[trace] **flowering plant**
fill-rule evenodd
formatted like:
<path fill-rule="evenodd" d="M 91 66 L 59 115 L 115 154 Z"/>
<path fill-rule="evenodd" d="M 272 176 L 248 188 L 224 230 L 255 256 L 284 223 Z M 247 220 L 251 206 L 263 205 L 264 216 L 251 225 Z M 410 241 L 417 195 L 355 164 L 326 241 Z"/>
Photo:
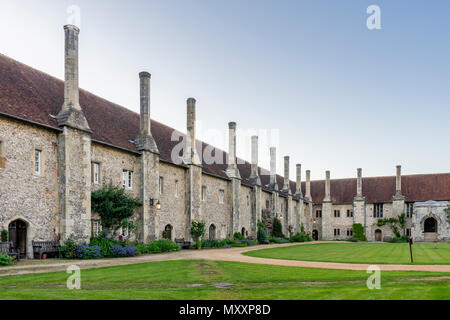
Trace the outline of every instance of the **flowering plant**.
<path fill-rule="evenodd" d="M 136 249 L 133 245 L 127 244 L 129 245 L 125 245 L 117 244 L 119 245 L 114 245 L 112 248 L 112 255 L 118 257 L 131 257 L 136 255 Z"/>
<path fill-rule="evenodd" d="M 82 259 L 96 259 L 100 257 L 101 255 L 101 250 L 99 246 L 95 245 L 94 245 L 83 244 L 78 246 L 76 250 L 76 254 L 77 258 Z"/>

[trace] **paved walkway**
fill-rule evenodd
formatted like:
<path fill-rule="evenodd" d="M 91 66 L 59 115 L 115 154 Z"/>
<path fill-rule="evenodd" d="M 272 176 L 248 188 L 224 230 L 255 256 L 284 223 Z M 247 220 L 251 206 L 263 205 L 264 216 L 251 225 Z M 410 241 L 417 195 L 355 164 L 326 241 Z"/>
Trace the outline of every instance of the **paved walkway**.
<path fill-rule="evenodd" d="M 186 250 L 170 253 L 147 255 L 129 258 L 102 259 L 100 260 L 58 260 L 54 262 L 50 260 L 34 261 L 24 264 L 0 268 L 0 277 L 12 275 L 65 271 L 68 266 L 73 265 L 77 265 L 85 269 L 125 265 L 161 261 L 188 260 L 205 260 L 228 261 L 261 264 L 283 266 L 313 268 L 329 269 L 352 270 L 366 270 L 371 264 L 358 264 L 323 262 L 318 262 L 274 259 L 251 257 L 242 255 L 242 253 L 255 250 L 308 244 L 329 243 L 325 241 L 309 243 L 300 243 L 278 244 L 239 248 L 219 249 Z M 419 271 L 442 272 L 450 272 L 450 265 L 399 265 L 379 264 L 380 269 L 384 271 Z"/>

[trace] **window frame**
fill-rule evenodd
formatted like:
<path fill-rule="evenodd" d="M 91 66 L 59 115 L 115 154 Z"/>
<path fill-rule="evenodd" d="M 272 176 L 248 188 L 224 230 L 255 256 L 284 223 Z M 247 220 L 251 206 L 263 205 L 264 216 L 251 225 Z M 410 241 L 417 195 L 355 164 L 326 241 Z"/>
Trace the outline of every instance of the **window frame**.
<path fill-rule="evenodd" d="M 122 181 L 123 187 L 127 189 L 133 189 L 133 171 L 129 170 L 123 170 Z"/>
<path fill-rule="evenodd" d="M 100 163 L 96 162 L 92 162 L 92 183 L 96 185 L 98 185 L 100 182 Z"/>
<path fill-rule="evenodd" d="M 35 148 L 34 151 L 34 173 L 37 175 L 41 175 L 42 171 L 42 150 L 40 149 Z M 37 160 L 37 155 L 39 156 Z"/>

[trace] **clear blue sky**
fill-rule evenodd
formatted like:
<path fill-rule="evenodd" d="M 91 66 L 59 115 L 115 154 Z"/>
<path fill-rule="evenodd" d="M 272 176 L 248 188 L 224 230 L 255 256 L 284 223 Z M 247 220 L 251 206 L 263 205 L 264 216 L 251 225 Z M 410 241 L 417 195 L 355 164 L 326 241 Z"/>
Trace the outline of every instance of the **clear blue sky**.
<path fill-rule="evenodd" d="M 59 78 L 63 78 L 63 26 L 67 19 L 66 8 L 73 3 L 81 7 L 80 62 L 80 87 L 133 110 L 139 111 L 138 72 L 146 70 L 152 73 L 152 118 L 185 132 L 185 100 L 192 96 L 198 100 L 199 138 L 225 148 L 227 123 L 235 120 L 241 129 L 279 129 L 278 172 L 282 173 L 282 156 L 291 155 L 291 178 L 295 179 L 295 163 L 303 163 L 303 170 L 312 169 L 312 179 L 322 179 L 326 170 L 331 170 L 332 178 L 354 177 L 358 167 L 362 167 L 364 176 L 394 175 L 397 163 L 403 165 L 403 174 L 450 172 L 450 78 L 450 5 L 449 1 L 364 0 L 342 1 L 196 0 L 120 1 L 0 0 L 0 52 Z M 367 7 L 372 4 L 380 5 L 382 29 L 369 31 L 366 26 Z M 269 167 L 268 149 L 260 150 L 260 163 Z M 223 141 L 214 141 L 207 133 L 219 129 L 224 137 Z M 237 155 L 249 159 L 248 149 L 241 144 Z"/>

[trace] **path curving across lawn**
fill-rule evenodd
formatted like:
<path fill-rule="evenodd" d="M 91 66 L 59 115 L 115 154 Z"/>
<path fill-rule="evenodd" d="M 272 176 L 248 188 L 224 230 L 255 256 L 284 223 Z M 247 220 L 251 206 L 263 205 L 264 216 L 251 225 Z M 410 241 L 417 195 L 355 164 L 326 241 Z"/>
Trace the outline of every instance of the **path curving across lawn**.
<path fill-rule="evenodd" d="M 366 243 L 337 242 L 333 243 L 313 243 L 294 246 L 265 249 L 245 252 L 244 255 L 252 257 L 287 260 L 326 262 L 332 262 L 358 264 L 399 264 L 406 265 L 411 264 L 410 257 L 409 245 L 405 243 Z M 450 243 L 440 243 L 435 247 L 434 243 L 415 243 L 413 246 L 413 256 L 415 265 L 450 265 Z"/>

